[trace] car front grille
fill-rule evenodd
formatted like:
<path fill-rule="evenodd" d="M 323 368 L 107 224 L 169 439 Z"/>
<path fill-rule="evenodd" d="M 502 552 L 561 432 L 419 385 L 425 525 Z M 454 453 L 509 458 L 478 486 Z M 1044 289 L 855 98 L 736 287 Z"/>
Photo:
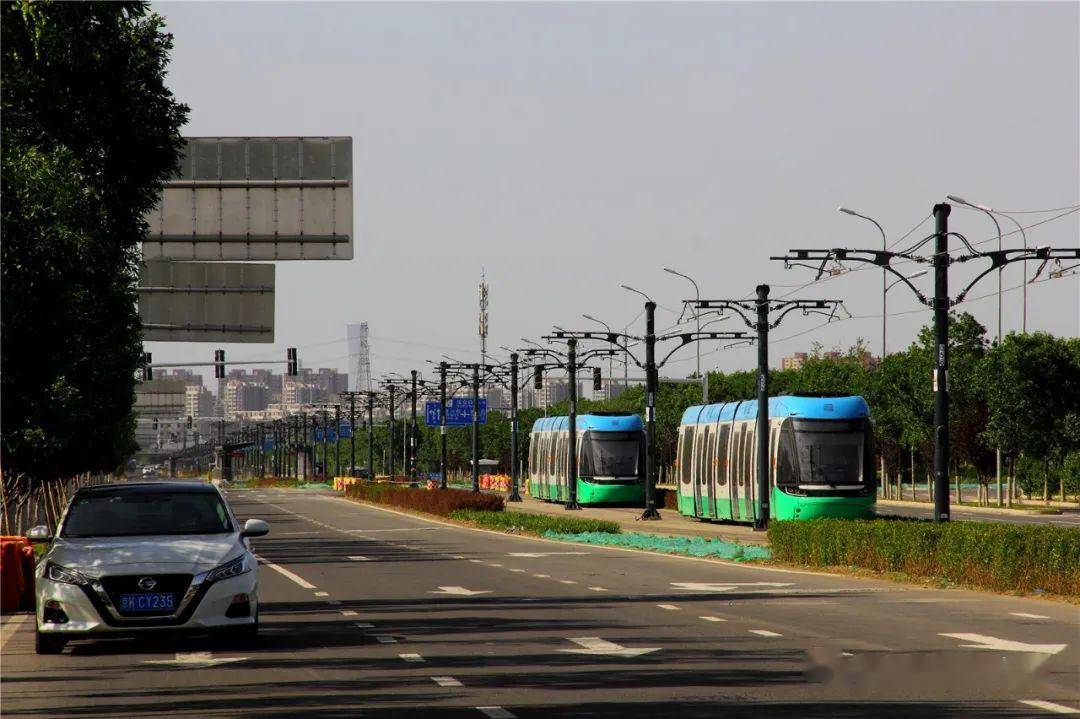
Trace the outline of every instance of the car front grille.
<path fill-rule="evenodd" d="M 175 610 L 165 610 L 130 612 L 124 612 L 120 610 L 122 594 L 170 593 L 175 595 L 175 606 L 179 606 L 180 602 L 191 583 L 193 575 L 189 574 L 136 574 L 134 575 L 106 576 L 101 578 L 101 583 L 118 614 L 134 617 L 149 617 L 169 615 L 173 614 Z M 147 590 L 139 586 L 140 580 L 150 577 L 155 583 L 152 589 Z"/>

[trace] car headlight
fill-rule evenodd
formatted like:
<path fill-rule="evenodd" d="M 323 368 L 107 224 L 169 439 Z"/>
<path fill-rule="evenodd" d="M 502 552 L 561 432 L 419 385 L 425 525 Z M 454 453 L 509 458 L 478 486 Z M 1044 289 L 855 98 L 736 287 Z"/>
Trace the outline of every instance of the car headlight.
<path fill-rule="evenodd" d="M 85 586 L 89 583 L 89 579 L 79 572 L 50 562 L 46 567 L 45 576 L 49 579 L 53 581 L 81 586 Z"/>
<path fill-rule="evenodd" d="M 241 575 L 250 571 L 251 565 L 247 555 L 243 555 L 218 567 L 210 571 L 204 581 L 209 582 L 217 581 Z"/>

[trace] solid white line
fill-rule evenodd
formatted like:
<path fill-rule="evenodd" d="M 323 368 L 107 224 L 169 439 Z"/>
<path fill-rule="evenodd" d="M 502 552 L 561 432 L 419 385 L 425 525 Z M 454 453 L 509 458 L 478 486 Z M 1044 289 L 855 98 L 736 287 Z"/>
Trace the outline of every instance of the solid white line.
<path fill-rule="evenodd" d="M 722 622 L 726 621 L 726 619 L 714 616 L 700 616 L 699 618 L 706 621 L 713 622 Z"/>
<path fill-rule="evenodd" d="M 462 686 L 461 682 L 452 677 L 444 676 L 440 676 L 438 677 L 431 677 L 432 680 L 441 687 L 458 687 Z"/>
<path fill-rule="evenodd" d="M 350 555 L 346 558 L 352 561 L 370 561 L 366 556 L 358 555 Z"/>
<path fill-rule="evenodd" d="M 344 616 L 357 616 L 357 612 L 352 610 L 342 610 L 341 613 Z"/>
<path fill-rule="evenodd" d="M 475 708 L 490 719 L 517 719 L 516 715 L 505 709 L 500 706 L 481 706 Z"/>
<path fill-rule="evenodd" d="M 1021 612 L 1010 612 L 1011 615 L 1023 618 L 1036 619 L 1049 619 L 1048 616 L 1029 613 Z"/>
<path fill-rule="evenodd" d="M 1043 700 L 1020 700 L 1020 703 L 1051 712 L 1061 714 L 1080 714 L 1080 710 Z"/>
<path fill-rule="evenodd" d="M 266 566 L 276 571 L 292 581 L 302 588 L 307 589 L 316 589 L 315 585 L 308 582 L 301 577 L 286 569 L 263 558 L 256 555 L 257 560 Z"/>
<path fill-rule="evenodd" d="M 656 607 L 666 610 L 673 611 L 677 611 L 681 609 L 681 608 L 675 605 L 669 604 L 657 604 Z"/>
<path fill-rule="evenodd" d="M 783 634 L 773 632 L 768 630 L 749 630 L 750 633 L 765 637 L 781 637 Z"/>
<path fill-rule="evenodd" d="M 4 648 L 10 640 L 18 631 L 21 624 L 31 617 L 27 614 L 22 614 L 14 617 L 2 625 L 5 631 L 1 640 L 0 638 L 0 651 Z"/>
<path fill-rule="evenodd" d="M 425 661 L 421 655 L 416 653 L 403 653 L 398 656 L 407 662 L 414 663 L 424 662 Z"/>
<path fill-rule="evenodd" d="M 378 635 L 375 637 L 378 642 L 383 644 L 392 643 L 397 643 L 397 641 L 394 637 L 390 636 L 382 635 Z"/>

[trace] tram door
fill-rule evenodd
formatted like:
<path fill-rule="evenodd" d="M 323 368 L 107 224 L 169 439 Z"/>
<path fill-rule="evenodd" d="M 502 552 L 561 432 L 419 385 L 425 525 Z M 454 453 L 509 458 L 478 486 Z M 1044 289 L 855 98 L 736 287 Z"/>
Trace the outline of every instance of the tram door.
<path fill-rule="evenodd" d="M 711 434 L 711 426 L 699 424 L 695 426 L 695 441 L 693 483 L 694 505 L 694 514 L 699 517 L 706 516 L 707 488 L 707 478 L 709 474 L 709 458 L 708 447 Z"/>
<path fill-rule="evenodd" d="M 729 423 L 721 421 L 714 428 L 713 472 L 711 481 L 712 491 L 712 505 L 714 517 L 726 517 L 730 507 L 730 500 L 729 487 L 727 479 L 730 425 Z"/>
<path fill-rule="evenodd" d="M 744 470 L 742 474 L 743 482 L 742 491 L 743 499 L 741 520 L 746 521 L 753 521 L 756 515 L 755 507 L 756 483 L 756 422 L 748 422 L 744 436 Z"/>
<path fill-rule="evenodd" d="M 730 442 L 728 476 L 728 484 L 730 507 L 730 518 L 737 520 L 740 516 L 739 508 L 742 464 L 741 459 L 742 439 L 744 431 L 744 425 L 732 422 Z"/>

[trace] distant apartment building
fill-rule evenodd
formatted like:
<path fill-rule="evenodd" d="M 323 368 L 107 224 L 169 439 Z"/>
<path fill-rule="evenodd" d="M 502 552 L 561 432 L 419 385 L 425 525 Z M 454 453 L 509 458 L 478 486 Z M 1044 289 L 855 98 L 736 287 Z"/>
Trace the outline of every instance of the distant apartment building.
<path fill-rule="evenodd" d="M 214 411 L 215 399 L 213 394 L 200 384 L 186 386 L 186 415 L 196 419 L 203 417 L 207 417 L 214 416 Z"/>
<path fill-rule="evenodd" d="M 564 381 L 553 381 L 545 380 L 543 387 L 539 389 L 535 389 L 530 386 L 524 396 L 523 408 L 548 408 L 560 402 L 566 401 L 569 397 L 569 383 Z M 577 383 L 577 397 L 582 398 L 582 384 Z"/>
<path fill-rule="evenodd" d="M 231 420 L 237 418 L 238 414 L 243 412 L 260 411 L 267 407 L 269 390 L 265 385 L 259 383 L 234 379 L 229 379 L 226 383 L 223 395 L 221 399 L 224 417 Z"/>

